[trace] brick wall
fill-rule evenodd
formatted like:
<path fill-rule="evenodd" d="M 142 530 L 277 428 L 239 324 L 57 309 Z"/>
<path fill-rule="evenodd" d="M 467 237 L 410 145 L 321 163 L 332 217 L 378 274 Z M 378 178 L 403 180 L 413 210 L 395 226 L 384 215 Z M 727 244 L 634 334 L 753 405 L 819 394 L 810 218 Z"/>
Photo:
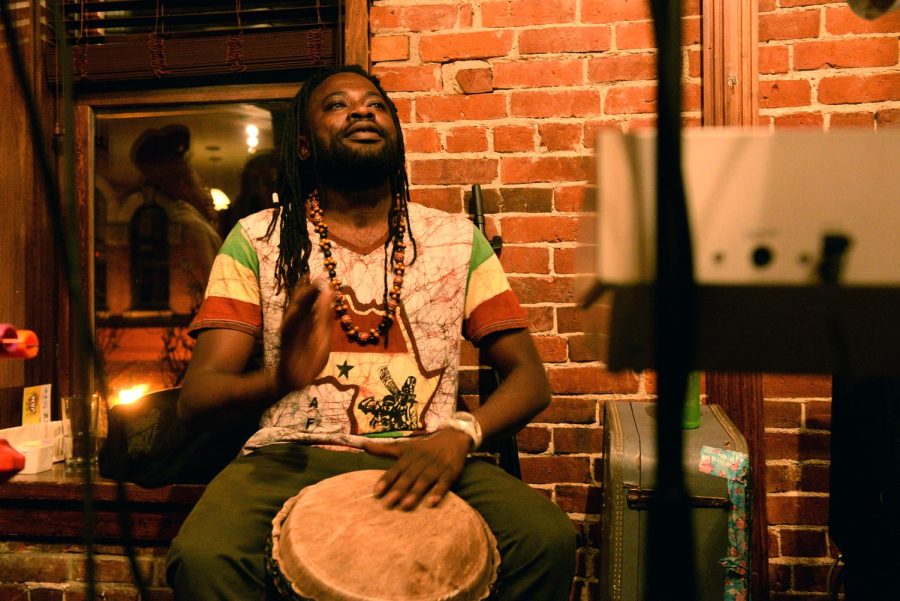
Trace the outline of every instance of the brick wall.
<path fill-rule="evenodd" d="M 900 40 L 900 12 L 870 22 L 859 18 L 844 3 L 815 0 L 759 0 L 760 121 L 763 126 L 826 129 L 849 126 L 878 129 L 899 127 L 900 119 Z M 836 555 L 827 531 L 831 380 L 821 376 L 790 376 L 770 374 L 764 378 L 769 535 L 770 583 L 773 599 L 826 599 L 827 573 Z"/>
<path fill-rule="evenodd" d="M 79 544 L 64 544 L 13 542 L 1 542 L 0 547 L 0 601 L 84 601 L 88 598 L 85 573 L 84 546 Z M 121 546 L 99 545 L 95 547 L 96 599 L 106 601 L 138 601 L 137 589 L 131 585 L 132 579 L 130 565 Z M 166 547 L 144 547 L 137 550 L 137 560 L 148 594 L 146 601 L 170 601 L 175 597 L 165 585 L 165 565 Z"/>
<path fill-rule="evenodd" d="M 655 105 L 655 46 L 647 0 L 533 0 L 480 2 L 377 0 L 371 8 L 372 57 L 375 71 L 399 106 L 406 136 L 413 200 L 454 212 L 466 211 L 470 185 L 482 184 L 490 233 L 501 233 L 505 244 L 500 258 L 527 312 L 555 394 L 550 408 L 518 437 L 524 479 L 543 491 L 568 512 L 583 536 L 574 599 L 597 598 L 600 497 L 601 403 L 607 398 L 649 399 L 651 390 L 644 374 L 607 372 L 584 335 L 590 320 L 575 307 L 576 245 L 580 216 L 592 176 L 592 149 L 597 132 L 604 127 L 626 129 L 653 124 Z M 699 1 L 685 2 L 685 118 L 690 123 L 700 123 L 700 36 Z M 474 364 L 474 353 L 468 348 L 467 360 Z"/>

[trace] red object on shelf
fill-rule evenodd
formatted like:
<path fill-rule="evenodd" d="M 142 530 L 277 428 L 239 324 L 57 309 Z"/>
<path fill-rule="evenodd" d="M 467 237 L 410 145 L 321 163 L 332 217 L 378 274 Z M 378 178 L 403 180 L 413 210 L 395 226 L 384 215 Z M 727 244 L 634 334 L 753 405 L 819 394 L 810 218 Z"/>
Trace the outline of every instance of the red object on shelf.
<path fill-rule="evenodd" d="M 0 358 L 16 358 L 31 359 L 38 355 L 39 343 L 37 335 L 33 332 L 29 330 L 17 330 L 9 324 L 0 324 Z"/>
<path fill-rule="evenodd" d="M 25 456 L 17 451 L 10 445 L 6 439 L 0 439 L 0 482 L 4 482 L 15 475 L 25 467 Z"/>

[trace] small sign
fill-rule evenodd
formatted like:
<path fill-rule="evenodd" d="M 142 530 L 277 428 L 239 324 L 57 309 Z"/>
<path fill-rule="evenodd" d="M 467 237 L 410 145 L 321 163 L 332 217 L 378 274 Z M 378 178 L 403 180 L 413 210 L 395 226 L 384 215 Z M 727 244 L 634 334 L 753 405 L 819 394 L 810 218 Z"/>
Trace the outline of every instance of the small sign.
<path fill-rule="evenodd" d="M 22 425 L 36 424 L 51 421 L 51 384 L 45 384 L 31 387 L 24 387 L 23 395 Z"/>

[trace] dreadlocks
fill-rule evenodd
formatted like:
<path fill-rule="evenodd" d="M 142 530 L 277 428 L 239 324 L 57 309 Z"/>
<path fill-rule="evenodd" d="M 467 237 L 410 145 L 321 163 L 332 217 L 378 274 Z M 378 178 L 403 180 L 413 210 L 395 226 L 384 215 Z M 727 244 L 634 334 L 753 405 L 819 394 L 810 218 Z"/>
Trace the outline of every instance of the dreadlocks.
<path fill-rule="evenodd" d="M 339 73 L 352 73 L 367 78 L 384 98 L 397 131 L 398 168 L 388 176 L 392 198 L 399 199 L 399 203 L 393 201 L 387 218 L 389 231 L 385 245 L 384 272 L 384 303 L 388 298 L 388 257 L 392 255 L 398 229 L 405 220 L 409 237 L 413 245 L 413 263 L 416 255 L 416 243 L 409 225 L 409 184 L 405 168 L 405 150 L 401 128 L 396 108 L 377 79 L 356 65 L 320 69 L 309 77 L 294 98 L 284 128 L 276 189 L 280 205 L 274 213 L 266 234 L 270 236 L 277 224 L 280 229 L 279 255 L 275 267 L 275 277 L 278 291 L 287 290 L 288 298 L 296 285 L 309 271 L 309 259 L 312 247 L 307 230 L 306 200 L 316 187 L 315 169 L 317 148 L 316 139 L 311 130 L 309 115 L 309 100 L 315 89 L 328 78 Z M 308 160 L 299 160 L 299 139 L 301 135 L 310 141 L 312 154 Z"/>

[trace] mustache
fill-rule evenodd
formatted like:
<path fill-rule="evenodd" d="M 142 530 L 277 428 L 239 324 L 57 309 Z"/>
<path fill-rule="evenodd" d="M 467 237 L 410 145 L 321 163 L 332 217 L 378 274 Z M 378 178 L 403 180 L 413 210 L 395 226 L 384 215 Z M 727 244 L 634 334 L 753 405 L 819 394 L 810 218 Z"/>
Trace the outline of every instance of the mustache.
<path fill-rule="evenodd" d="M 356 123 L 349 126 L 342 132 L 342 137 L 347 137 L 357 132 L 363 131 L 366 132 L 374 132 L 384 139 L 385 135 L 384 129 L 372 122 L 363 122 L 359 123 Z"/>

